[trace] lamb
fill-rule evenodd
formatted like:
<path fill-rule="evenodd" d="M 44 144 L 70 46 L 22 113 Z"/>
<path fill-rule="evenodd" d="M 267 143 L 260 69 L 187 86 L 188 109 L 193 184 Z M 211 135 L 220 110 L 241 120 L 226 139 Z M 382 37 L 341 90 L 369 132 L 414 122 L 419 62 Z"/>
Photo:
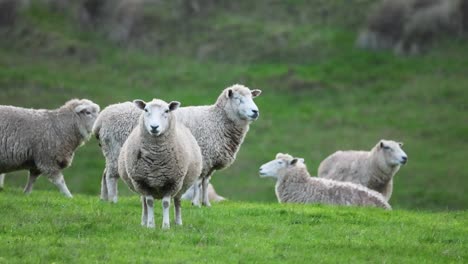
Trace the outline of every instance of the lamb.
<path fill-rule="evenodd" d="M 151 102 L 147 103 L 141 100 L 134 100 L 135 105 L 140 109 L 145 111 L 141 113 L 138 123 L 122 146 L 118 161 L 118 170 L 119 174 L 131 190 L 140 194 L 142 203 L 142 225 L 151 228 L 155 228 L 154 217 L 154 199 L 162 199 L 163 213 L 162 229 L 170 228 L 169 217 L 169 209 L 171 198 L 174 198 L 175 212 L 175 221 L 176 225 L 182 225 L 181 206 L 181 197 L 184 192 L 197 181 L 202 169 L 202 155 L 196 140 L 188 129 L 182 124 L 178 122 L 174 111 L 179 107 L 180 103 L 175 101 L 168 103 L 154 98 Z"/>
<path fill-rule="evenodd" d="M 391 206 L 387 203 L 382 195 L 363 186 L 356 184 L 314 177 L 310 177 L 303 159 L 301 158 L 294 158 L 288 154 L 278 153 L 275 159 L 261 166 L 259 172 L 261 177 L 272 177 L 277 179 L 275 190 L 279 203 L 318 203 L 338 205 L 359 206 L 367 206 L 378 207 L 391 210 Z"/>
<path fill-rule="evenodd" d="M 211 206 L 208 195 L 208 186 L 210 178 L 214 171 L 229 167 L 234 161 L 241 145 L 249 129 L 250 123 L 256 120 L 259 115 L 259 111 L 253 99 L 261 94 L 261 90 L 252 90 L 242 85 L 237 84 L 223 90 L 214 105 L 183 107 L 176 112 L 179 121 L 189 128 L 196 139 L 201 149 L 203 157 L 203 167 L 200 177 L 202 181 L 202 205 Z M 102 111 L 93 129 L 94 133 L 100 142 L 103 154 L 107 160 L 101 183 L 101 199 L 117 202 L 117 183 L 118 177 L 117 164 L 118 154 L 122 145 L 137 122 L 139 114 L 135 106 L 130 103 L 122 103 L 109 106 Z M 192 203 L 200 207 L 200 201 L 198 188 L 194 187 L 194 191 Z"/>
<path fill-rule="evenodd" d="M 217 193 L 214 188 L 212 184 L 210 183 L 208 186 L 208 193 L 209 201 L 212 202 L 219 202 L 224 201 L 227 199 L 226 198 L 219 195 Z M 182 199 L 185 200 L 193 200 L 194 190 L 195 185 L 194 185 L 188 189 L 182 196 Z M 199 190 L 202 183 L 200 180 L 198 183 Z"/>
<path fill-rule="evenodd" d="M 318 177 L 331 179 L 341 181 L 353 182 L 367 187 L 380 193 L 389 201 L 391 197 L 393 189 L 393 178 L 401 166 L 407 163 L 408 157 L 406 153 L 401 149 L 403 143 L 387 140 L 380 140 L 371 151 L 338 151 L 328 157 L 322 161 L 318 169 Z"/>
<path fill-rule="evenodd" d="M 27 194 L 32 192 L 34 182 L 41 174 L 45 174 L 52 183 L 67 197 L 72 198 L 61 171 L 71 165 L 75 150 L 90 138 L 93 125 L 100 111 L 100 107 L 88 99 L 72 99 L 56 110 L 42 110 L 29 109 L 11 106 L 0 106 L 0 150 L 0 186 L 3 187 L 4 173 L 20 170 L 29 170 L 29 178 L 23 192 Z"/>

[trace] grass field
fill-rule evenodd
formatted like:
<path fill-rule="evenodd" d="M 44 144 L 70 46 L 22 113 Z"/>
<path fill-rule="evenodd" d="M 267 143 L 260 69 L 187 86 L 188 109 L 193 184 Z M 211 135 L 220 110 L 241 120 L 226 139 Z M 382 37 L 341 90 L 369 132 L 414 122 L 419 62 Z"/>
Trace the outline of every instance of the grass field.
<path fill-rule="evenodd" d="M 177 17 L 161 18 L 161 26 L 156 30 L 172 44 L 159 51 L 135 47 L 125 48 L 108 41 L 101 34 L 80 29 L 71 17 L 38 5 L 25 12 L 15 28 L 1 31 L 4 36 L 0 44 L 0 104 L 42 108 L 56 108 L 72 97 L 86 97 L 99 103 L 102 108 L 110 104 L 139 98 L 148 100 L 157 97 L 167 100 L 179 100 L 185 105 L 213 104 L 222 89 L 238 82 L 264 91 L 256 101 L 261 111 L 260 119 L 253 124 L 233 166 L 214 175 L 213 182 L 219 193 L 234 201 L 275 202 L 273 182 L 259 179 L 257 175 L 258 167 L 279 152 L 287 152 L 305 159 L 310 171 L 314 175 L 321 160 L 338 149 L 369 149 L 381 138 L 401 140 L 410 162 L 397 173 L 391 205 L 398 209 L 451 210 L 468 208 L 466 152 L 468 148 L 468 61 L 467 39 L 458 39 L 438 42 L 429 53 L 422 56 L 403 58 L 387 53 L 373 53 L 353 48 L 355 37 L 371 1 L 349 1 L 345 4 L 332 1 L 317 1 L 314 7 L 304 0 L 272 5 L 240 1 L 238 5 L 229 9 L 215 8 L 205 15 L 188 19 L 185 27 L 175 23 Z M 94 138 L 77 152 L 72 166 L 64 172 L 71 192 L 97 196 L 104 161 Z M 6 188 L 20 187 L 26 183 L 26 172 L 15 172 L 6 177 Z M 216 42 L 217 48 L 204 57 L 195 52 L 211 41 Z M 44 178 L 40 178 L 36 190 L 52 190 L 56 188 Z M 130 193 L 124 185 L 120 189 L 123 196 Z M 298 16 L 290 16 L 287 12 L 296 12 Z"/>
<path fill-rule="evenodd" d="M 195 208 L 183 203 L 183 227 L 172 226 L 170 230 L 162 231 L 159 226 L 152 231 L 140 226 L 140 207 L 138 197 L 125 197 L 116 205 L 101 202 L 94 196 L 78 195 L 70 201 L 54 191 L 36 191 L 30 196 L 23 196 L 18 188 L 2 192 L 0 231 L 2 246 L 0 252 L 0 263 L 209 263 L 389 263 L 462 263 L 467 261 L 468 212 L 442 212 L 434 213 L 402 210 L 388 211 L 377 209 L 290 205 L 242 202 L 225 202 L 210 208 Z M 155 209 L 157 224 L 161 224 L 161 209 Z"/>

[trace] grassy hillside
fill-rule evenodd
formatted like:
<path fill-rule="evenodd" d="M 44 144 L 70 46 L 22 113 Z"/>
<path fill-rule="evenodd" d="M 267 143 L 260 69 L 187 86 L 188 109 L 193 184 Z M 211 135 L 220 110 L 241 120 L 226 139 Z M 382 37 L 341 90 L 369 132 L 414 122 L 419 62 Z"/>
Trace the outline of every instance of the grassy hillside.
<path fill-rule="evenodd" d="M 124 198 L 116 205 L 100 202 L 92 196 L 78 195 L 72 200 L 68 200 L 56 192 L 48 191 L 37 191 L 30 196 L 23 196 L 18 188 L 3 193 L 0 202 L 1 219 L 0 224 L 0 235 L 2 243 L 0 254 L 0 263 L 30 263 L 34 262 L 63 263 L 126 263 L 130 262 L 145 263 L 298 263 L 306 262 L 357 263 L 461 263 L 467 260 L 468 212 L 448 212 L 436 213 L 399 211 L 386 211 L 378 209 L 352 208 L 228 202 L 219 204 L 212 208 L 196 208 L 183 204 L 183 226 L 164 231 L 158 228 L 151 230 L 140 227 L 140 212 L 139 199 L 135 197 Z M 161 210 L 155 209 L 157 223 L 161 224 Z"/>
<path fill-rule="evenodd" d="M 94 100 L 103 107 L 110 104 L 139 98 L 148 100 L 157 97 L 167 100 L 179 100 L 185 105 L 212 104 L 224 87 L 238 82 L 264 91 L 256 101 L 261 111 L 260 119 L 253 124 L 235 163 L 228 169 L 215 174 L 213 181 L 219 193 L 235 201 L 275 201 L 272 181 L 262 180 L 257 176 L 258 167 L 279 152 L 287 152 L 305 159 L 311 174 L 315 174 L 320 161 L 338 149 L 369 149 L 381 138 L 401 140 L 410 161 L 396 176 L 391 204 L 396 208 L 440 210 L 468 208 L 466 151 L 468 147 L 468 71 L 468 41 L 464 39 L 441 41 L 426 55 L 406 58 L 396 57 L 388 53 L 371 53 L 354 48 L 355 37 L 371 1 L 292 1 L 272 5 L 251 1 L 239 1 L 236 5 L 228 7 L 214 5 L 206 12 L 189 17 L 178 16 L 155 7 L 144 11 L 156 18 L 154 24 L 146 24 L 147 36 L 158 35 L 166 45 L 155 47 L 146 41 L 123 47 L 107 40 L 104 33 L 82 29 L 71 14 L 51 10 L 37 3 L 22 13 L 14 28 L 1 29 L 0 52 L 0 103 L 27 107 L 56 108 L 72 97 L 84 97 Z M 71 192 L 97 195 L 104 162 L 96 142 L 92 140 L 77 152 L 72 167 L 64 171 Z M 26 181 L 26 171 L 7 175 L 6 188 L 23 186 Z M 56 189 L 43 178 L 38 181 L 36 190 Z M 178 7 L 166 3 L 167 11 Z M 120 193 L 129 194 L 124 185 Z"/>

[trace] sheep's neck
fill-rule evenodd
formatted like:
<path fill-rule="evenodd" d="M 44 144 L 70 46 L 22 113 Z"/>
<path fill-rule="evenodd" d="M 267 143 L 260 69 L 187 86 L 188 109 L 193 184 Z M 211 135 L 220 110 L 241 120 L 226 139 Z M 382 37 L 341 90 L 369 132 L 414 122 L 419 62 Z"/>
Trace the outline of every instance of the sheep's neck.
<path fill-rule="evenodd" d="M 368 185 L 371 189 L 378 190 L 384 188 L 386 184 L 390 181 L 398 168 L 398 166 L 390 167 L 382 163 L 382 162 L 378 157 L 377 153 L 374 153 L 378 150 L 373 149 L 370 154 L 371 158 L 369 160 L 369 171 L 371 176 L 370 181 Z"/>
<path fill-rule="evenodd" d="M 78 118 L 74 112 L 66 111 L 60 109 L 54 110 L 48 112 L 53 114 L 49 115 L 49 117 L 51 119 L 51 123 L 56 135 L 61 135 L 64 141 L 60 148 L 62 148 L 72 152 L 79 146 L 80 146 L 85 139 L 80 130 Z M 64 133 L 64 131 L 73 131 L 73 133 Z M 55 137 L 53 140 L 57 140 Z M 53 138 L 55 136 L 52 134 Z"/>

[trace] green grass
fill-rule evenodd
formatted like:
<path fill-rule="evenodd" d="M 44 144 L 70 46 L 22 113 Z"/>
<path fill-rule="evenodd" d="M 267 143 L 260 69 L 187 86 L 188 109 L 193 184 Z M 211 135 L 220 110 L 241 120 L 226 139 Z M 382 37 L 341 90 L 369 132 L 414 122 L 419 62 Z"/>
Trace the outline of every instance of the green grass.
<path fill-rule="evenodd" d="M 314 176 L 321 160 L 338 149 L 369 149 L 381 138 L 401 140 L 410 162 L 396 175 L 391 203 L 394 208 L 436 210 L 468 209 L 466 151 L 468 147 L 468 87 L 466 39 L 442 41 L 424 56 L 404 58 L 387 53 L 371 53 L 353 48 L 356 32 L 362 24 L 370 1 L 348 1 L 344 3 L 316 0 L 314 6 L 307 1 L 291 1 L 273 5 L 259 2 L 241 1 L 229 9 L 215 7 L 205 14 L 191 17 L 178 24 L 181 18 L 174 15 L 161 16 L 161 24 L 151 34 L 160 34 L 170 44 L 161 50 L 122 48 L 108 41 L 99 33 L 80 30 L 73 17 L 50 11 L 38 5 L 26 13 L 16 27 L 4 35 L 9 41 L 0 42 L 0 104 L 42 108 L 56 108 L 72 97 L 86 97 L 100 104 L 102 108 L 110 104 L 139 98 L 148 100 L 154 97 L 181 101 L 183 105 L 213 104 L 222 89 L 237 82 L 263 90 L 263 94 L 256 100 L 261 112 L 259 120 L 253 123 L 235 163 L 229 168 L 214 175 L 213 182 L 219 193 L 235 201 L 274 202 L 273 182 L 262 180 L 257 176 L 258 167 L 273 158 L 277 152 L 287 152 L 305 159 L 310 171 Z M 71 192 L 98 195 L 104 160 L 94 139 L 77 151 L 73 165 L 64 171 Z M 26 172 L 17 172 L 6 176 L 6 189 L 22 186 L 26 183 Z M 45 178 L 39 178 L 36 190 L 56 190 Z M 211 43 L 217 44 L 211 53 L 200 56 L 196 51 Z M 161 11 L 149 9 L 145 13 L 155 16 Z M 120 189 L 122 196 L 130 193 L 124 185 Z"/>
<path fill-rule="evenodd" d="M 173 226 L 165 232 L 158 227 L 152 231 L 140 226 L 140 204 L 137 196 L 125 197 L 116 205 L 100 202 L 97 196 L 77 195 L 71 200 L 65 198 L 55 191 L 35 191 L 29 196 L 24 196 L 18 188 L 0 193 L 0 238 L 2 242 L 0 253 L 0 263 L 160 263 L 300 263 L 304 262 L 353 263 L 461 263 L 467 260 L 468 227 L 468 215 L 467 211 L 430 213 L 421 211 L 414 212 L 403 210 L 387 211 L 376 209 L 337 207 L 314 205 L 289 205 L 258 203 L 223 202 L 211 208 L 195 208 L 183 203 L 183 227 Z M 156 202 L 155 216 L 158 226 L 161 222 L 161 209 Z"/>

